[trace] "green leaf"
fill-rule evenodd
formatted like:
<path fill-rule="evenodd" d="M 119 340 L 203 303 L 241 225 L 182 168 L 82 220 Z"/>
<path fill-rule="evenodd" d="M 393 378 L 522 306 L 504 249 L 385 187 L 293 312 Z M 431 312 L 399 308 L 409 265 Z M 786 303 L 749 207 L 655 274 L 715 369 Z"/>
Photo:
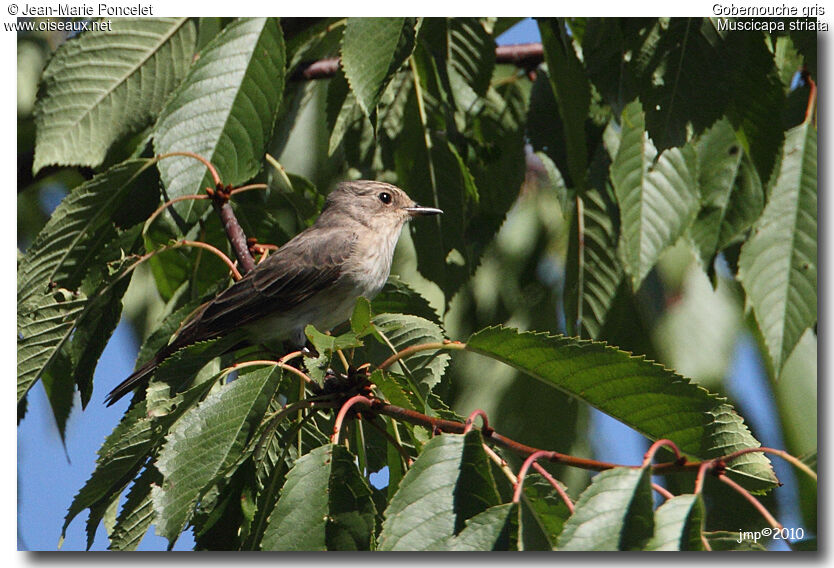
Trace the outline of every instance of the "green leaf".
<path fill-rule="evenodd" d="M 721 52 L 721 40 L 711 21 L 706 18 L 671 18 L 667 21 L 662 20 L 655 24 L 658 37 L 657 43 L 647 42 L 640 51 L 631 58 L 631 64 L 641 83 L 640 99 L 644 102 L 646 111 L 646 125 L 650 136 L 660 151 L 676 146 L 682 146 L 688 139 L 687 127 L 697 135 L 708 127 L 724 113 L 736 93 L 729 88 L 726 67 L 716 63 L 733 54 Z"/>
<path fill-rule="evenodd" d="M 124 488 L 138 472 L 147 458 L 147 454 L 153 444 L 154 436 L 151 420 L 147 417 L 144 403 L 140 403 L 128 411 L 106 440 L 99 450 L 96 468 L 87 482 L 76 495 L 67 513 L 62 530 L 62 538 L 66 533 L 66 529 L 75 516 L 86 508 L 92 508 L 103 503 L 107 504 L 119 495 Z"/>
<path fill-rule="evenodd" d="M 758 217 L 764 205 L 764 193 L 754 167 L 743 150 L 729 121 L 725 119 L 718 122 L 699 139 L 696 145 L 698 168 L 698 183 L 701 194 L 701 208 L 688 231 L 698 253 L 702 266 L 709 268 L 713 257 L 736 237 L 748 229 Z"/>
<path fill-rule="evenodd" d="M 637 469 L 618 467 L 601 473 L 594 477 L 591 484 L 580 496 L 576 503 L 574 513 L 567 521 L 558 542 L 558 549 L 568 551 L 591 550 L 596 551 L 639 550 L 652 535 L 653 525 L 651 474 L 648 468 Z"/>
<path fill-rule="evenodd" d="M 377 105 L 385 89 L 393 75 L 409 56 L 414 48 L 416 36 L 416 18 L 363 18 L 348 18 L 345 27 L 341 50 L 341 61 L 344 72 L 359 105 L 376 130 Z"/>
<path fill-rule="evenodd" d="M 441 342 L 445 340 L 445 335 L 443 331 L 437 324 L 410 314 L 378 314 L 372 318 L 373 325 L 381 335 L 385 337 L 390 344 L 388 349 L 376 348 L 373 353 L 378 355 L 380 362 L 393 353 L 401 351 L 408 347 L 425 343 Z M 431 389 L 439 383 L 448 364 L 450 358 L 447 352 L 428 350 L 416 353 L 406 359 L 407 367 L 417 383 L 421 397 L 425 397 Z M 373 355 L 371 360 L 378 360 Z"/>
<path fill-rule="evenodd" d="M 606 191 L 590 186 L 581 198 L 581 207 L 575 208 L 568 240 L 568 252 L 566 262 L 565 293 L 565 308 L 569 329 L 574 329 L 576 334 L 597 338 L 612 306 L 623 278 L 623 271 L 617 256 L 617 245 L 618 227 L 616 222 L 617 212 L 616 205 Z"/>
<path fill-rule="evenodd" d="M 275 18 L 247 18 L 238 20 L 229 25 L 203 50 L 180 87 L 166 105 L 155 127 L 154 149 L 159 154 L 178 151 L 190 151 L 205 157 L 215 166 L 223 183 L 237 185 L 249 179 L 258 172 L 282 98 L 285 73 L 285 57 L 283 35 Z M 161 160 L 158 167 L 170 197 L 202 193 L 205 187 L 214 185 L 203 164 L 191 158 L 179 156 Z M 189 220 L 192 216 L 196 201 L 190 200 L 178 210 Z"/>
<path fill-rule="evenodd" d="M 169 94 L 183 78 L 191 62 L 196 40 L 195 25 L 189 18 L 115 18 L 107 31 L 88 31 L 60 46 L 44 72 L 36 110 L 36 138 L 33 170 L 36 174 L 45 165 L 78 165 L 95 167 L 101 164 L 112 145 L 129 134 L 138 132 L 156 118 Z"/>
<path fill-rule="evenodd" d="M 803 123 L 787 132 L 780 167 L 767 204 L 749 239 L 742 248 L 739 260 L 739 277 L 755 314 L 777 377 L 785 361 L 793 350 L 805 330 L 817 322 L 817 130 L 811 123 Z"/>
<path fill-rule="evenodd" d="M 363 342 L 357 338 L 356 332 L 350 331 L 337 336 L 328 335 L 318 331 L 313 325 L 307 325 L 305 329 L 305 333 L 307 337 L 319 353 L 324 354 L 325 352 L 332 353 L 339 350 L 362 346 Z"/>
<path fill-rule="evenodd" d="M 629 104 L 623 112 L 621 121 L 622 135 L 617 154 L 611 167 L 611 180 L 620 208 L 622 232 L 621 241 L 626 272 L 631 276 L 632 289 L 637 290 L 645 277 L 666 248 L 674 243 L 688 226 L 697 211 L 698 191 L 695 179 L 695 155 L 691 146 L 667 149 L 658 157 L 654 146 L 645 131 L 645 117 L 639 100 Z"/>
<path fill-rule="evenodd" d="M 499 551 L 516 550 L 516 536 L 518 528 L 518 505 L 514 503 L 507 503 L 491 507 L 468 520 L 464 530 L 450 540 L 448 544 L 448 550 L 457 551 Z"/>
<path fill-rule="evenodd" d="M 490 327 L 473 334 L 467 342 L 467 349 L 506 363 L 545 383 L 568 393 L 610 415 L 653 440 L 664 438 L 672 439 L 685 454 L 700 459 L 716 458 L 742 448 L 759 447 L 742 420 L 725 400 L 693 384 L 689 380 L 642 357 L 636 357 L 603 343 L 540 333 L 524 332 L 502 327 Z M 759 489 L 772 486 L 776 481 L 769 462 L 763 455 L 752 453 L 733 463 L 730 469 L 742 475 L 746 486 Z"/>
<path fill-rule="evenodd" d="M 704 533 L 713 551 L 766 551 L 767 549 L 762 542 L 754 541 L 747 538 L 742 539 L 742 542 L 738 542 L 742 535 L 737 531 L 714 531 Z"/>
<path fill-rule="evenodd" d="M 483 450 L 481 433 L 474 430 L 466 435 L 444 434 L 433 438 L 425 445 L 423 451 L 405 475 L 384 514 L 385 518 L 379 540 L 379 549 L 415 551 L 430 550 L 447 550 L 456 535 L 463 531 L 467 521 L 491 507 L 499 504 L 499 498 L 486 454 Z"/>
<path fill-rule="evenodd" d="M 194 506 L 202 493 L 218 479 L 229 474 L 230 467 L 236 463 L 244 446 L 262 418 L 282 376 L 282 371 L 277 368 L 267 368 L 242 375 L 236 380 L 220 389 L 182 417 L 171 430 L 155 464 L 164 477 L 162 486 L 152 488 L 158 533 L 173 545 L 192 514 Z"/>
<path fill-rule="evenodd" d="M 17 290 L 19 307 L 35 295 L 47 293 L 51 282 L 68 289 L 77 289 L 89 267 L 90 258 L 96 255 L 115 235 L 113 228 L 113 219 L 132 189 L 139 188 L 145 191 L 157 183 L 152 168 L 154 160 L 131 160 L 117 165 L 74 188 L 55 210 L 49 220 L 29 247 L 18 266 Z"/>
<path fill-rule="evenodd" d="M 350 319 L 351 329 L 354 334 L 358 337 L 362 337 L 374 331 L 371 322 L 371 304 L 365 297 L 358 297 L 353 312 Z"/>
<path fill-rule="evenodd" d="M 562 20 L 547 19 L 538 21 L 539 30 L 541 34 L 545 60 L 548 66 L 548 76 L 560 113 L 564 130 L 568 168 L 573 184 L 579 187 L 585 187 L 588 152 L 585 136 L 585 122 L 590 106 L 590 85 L 585 71 L 576 53 L 571 36 L 567 34 Z"/>
<path fill-rule="evenodd" d="M 262 550 L 292 550 L 299 551 L 322 550 L 370 550 L 374 536 L 376 512 L 371 496 L 371 489 L 357 468 L 354 457 L 342 446 L 332 444 L 319 447 L 299 459 L 288 475 L 280 498 L 272 513 L 262 541 Z"/>
<path fill-rule="evenodd" d="M 654 521 L 654 534 L 645 546 L 645 550 L 667 550 L 682 551 L 703 550 L 703 544 L 701 540 L 701 534 L 705 512 L 704 502 L 700 495 L 688 494 L 686 495 L 679 495 L 669 499 L 656 510 Z"/>
<path fill-rule="evenodd" d="M 785 89 L 778 78 L 778 71 L 764 34 L 737 31 L 728 33 L 723 44 L 721 60 L 728 62 L 725 79 L 732 94 L 728 101 L 727 115 L 737 130 L 745 152 L 751 157 L 761 180 L 769 180 L 777 156 L 784 140 L 784 129 L 780 118 L 785 102 Z"/>
<path fill-rule="evenodd" d="M 425 298 L 396 276 L 391 275 L 380 293 L 375 296 L 371 303 L 373 312 L 378 314 L 387 313 L 411 314 L 430 321 L 436 324 L 441 324 L 436 312 Z"/>
<path fill-rule="evenodd" d="M 495 42 L 478 19 L 471 17 L 457 17 L 447 19 L 447 52 L 446 57 L 449 82 L 455 102 L 455 106 L 463 111 L 477 113 L 484 104 L 483 98 L 489 88 L 495 66 Z"/>
<path fill-rule="evenodd" d="M 522 503 L 526 506 L 522 507 L 521 524 L 522 536 L 531 531 L 537 529 L 546 538 L 546 546 L 550 549 L 554 548 L 566 522 L 571 513 L 564 501 L 550 484 L 539 473 L 528 473 L 524 480 Z M 530 548 L 525 539 L 524 544 L 525 550 L 533 550 L 542 547 Z"/>
<path fill-rule="evenodd" d="M 118 517 L 110 538 L 109 550 L 116 550 L 123 551 L 136 549 L 153 521 L 154 515 L 151 489 L 152 485 L 159 485 L 163 480 L 156 468 L 150 467 L 145 469 L 142 473 L 134 482 L 128 494 L 123 507 Z"/>

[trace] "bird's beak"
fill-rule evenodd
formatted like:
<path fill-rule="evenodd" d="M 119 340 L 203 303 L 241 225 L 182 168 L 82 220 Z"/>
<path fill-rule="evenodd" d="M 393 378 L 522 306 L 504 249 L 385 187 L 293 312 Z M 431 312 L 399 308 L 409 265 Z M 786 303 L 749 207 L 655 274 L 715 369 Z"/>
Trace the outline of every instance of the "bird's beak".
<path fill-rule="evenodd" d="M 404 208 L 407 213 L 412 217 L 421 216 L 441 214 L 444 212 L 441 209 L 428 207 L 424 207 L 419 205 L 416 205 L 412 207 L 408 207 Z"/>

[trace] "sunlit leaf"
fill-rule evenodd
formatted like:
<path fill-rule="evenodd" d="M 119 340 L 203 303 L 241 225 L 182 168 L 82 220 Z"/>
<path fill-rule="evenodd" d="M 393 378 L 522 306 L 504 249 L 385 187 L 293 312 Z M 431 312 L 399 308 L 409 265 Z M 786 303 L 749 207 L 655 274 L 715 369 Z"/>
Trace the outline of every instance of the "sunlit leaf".
<path fill-rule="evenodd" d="M 752 436 L 743 421 L 726 401 L 655 363 L 619 350 L 604 343 L 550 335 L 543 333 L 519 332 L 511 328 L 491 327 L 475 333 L 467 342 L 467 349 L 509 364 L 543 382 L 568 393 L 605 412 L 652 439 L 667 438 L 673 440 L 684 453 L 703 459 L 718 457 L 739 449 L 761 445 Z M 752 488 L 771 487 L 775 480 L 769 461 L 760 454 L 752 453 L 733 463 L 731 469 L 741 474 L 744 482 Z"/>
<path fill-rule="evenodd" d="M 803 123 L 787 132 L 780 168 L 762 217 L 756 222 L 751 238 L 743 245 L 739 262 L 739 277 L 755 314 L 777 376 L 805 330 L 817 322 L 817 130 L 811 123 Z"/>
<path fill-rule="evenodd" d="M 101 164 L 112 144 L 127 135 L 139 131 L 155 119 L 170 93 L 183 78 L 191 62 L 196 38 L 194 22 L 187 18 L 114 18 L 108 30 L 87 31 L 60 46 L 44 72 L 35 114 L 37 135 L 33 170 L 37 172 L 44 166 L 50 164 L 96 166 Z"/>
<path fill-rule="evenodd" d="M 302 551 L 325 550 L 368 550 L 373 540 L 376 513 L 369 487 L 354 463 L 355 458 L 341 445 L 323 445 L 299 459 L 289 473 L 280 498 L 272 513 L 262 541 L 262 550 L 289 550 Z"/>
<path fill-rule="evenodd" d="M 574 513 L 567 521 L 558 541 L 558 549 L 568 551 L 595 551 L 639 550 L 652 535 L 653 525 L 652 500 L 649 469 L 614 468 L 598 474 L 587 489 L 581 494 L 576 504 Z"/>

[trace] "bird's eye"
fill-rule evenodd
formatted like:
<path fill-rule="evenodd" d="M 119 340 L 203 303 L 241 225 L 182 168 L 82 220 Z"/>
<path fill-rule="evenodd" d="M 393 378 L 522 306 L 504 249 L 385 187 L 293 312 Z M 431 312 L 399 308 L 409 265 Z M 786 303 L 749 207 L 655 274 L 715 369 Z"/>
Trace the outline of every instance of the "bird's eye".
<path fill-rule="evenodd" d="M 390 193 L 386 192 L 381 192 L 378 196 L 380 200 L 381 201 L 385 204 L 390 204 L 392 200 L 392 197 Z"/>

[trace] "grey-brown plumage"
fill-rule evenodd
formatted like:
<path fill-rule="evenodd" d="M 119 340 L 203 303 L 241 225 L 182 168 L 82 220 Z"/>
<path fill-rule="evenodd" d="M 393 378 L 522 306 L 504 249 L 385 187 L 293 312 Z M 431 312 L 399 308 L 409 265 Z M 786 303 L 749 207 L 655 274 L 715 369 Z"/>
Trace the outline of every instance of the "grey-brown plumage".
<path fill-rule="evenodd" d="M 253 344 L 287 340 L 300 347 L 305 343 L 304 329 L 309 323 L 324 331 L 348 319 L 357 298 L 361 296 L 371 299 L 381 290 L 389 275 L 394 249 L 404 223 L 414 216 L 443 213 L 438 209 L 419 206 L 396 186 L 376 181 L 354 181 L 342 183 L 330 193 L 321 214 L 314 224 L 281 247 L 242 279 L 199 308 L 189 322 L 184 325 L 173 341 L 108 394 L 106 402 L 111 405 L 148 379 L 159 364 L 176 351 L 196 342 L 223 336 L 232 331 L 238 332 Z"/>

